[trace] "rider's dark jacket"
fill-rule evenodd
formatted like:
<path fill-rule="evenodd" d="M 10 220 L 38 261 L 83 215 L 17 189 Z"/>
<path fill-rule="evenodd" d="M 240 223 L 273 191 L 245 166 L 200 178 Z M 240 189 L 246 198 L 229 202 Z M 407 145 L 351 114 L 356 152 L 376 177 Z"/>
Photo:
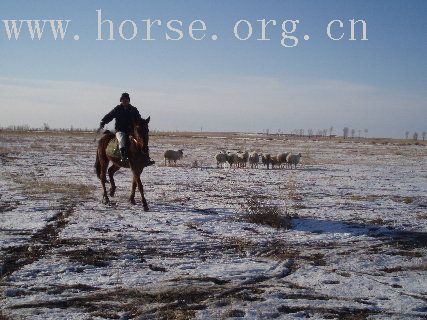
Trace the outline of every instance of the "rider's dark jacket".
<path fill-rule="evenodd" d="M 116 131 L 119 131 L 127 134 L 131 134 L 133 130 L 133 126 L 136 121 L 141 119 L 141 116 L 137 108 L 129 104 L 128 106 L 124 106 L 120 104 L 115 107 L 115 108 L 102 118 L 101 123 L 102 128 L 106 124 L 110 122 L 114 119 L 116 119 L 115 126 Z"/>

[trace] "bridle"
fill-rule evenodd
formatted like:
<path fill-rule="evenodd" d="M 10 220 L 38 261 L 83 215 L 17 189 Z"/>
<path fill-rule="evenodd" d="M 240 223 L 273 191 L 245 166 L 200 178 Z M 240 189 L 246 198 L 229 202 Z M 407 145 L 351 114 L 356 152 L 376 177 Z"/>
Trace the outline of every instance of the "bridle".
<path fill-rule="evenodd" d="M 147 148 L 148 146 L 148 134 L 149 130 L 148 129 L 148 125 L 143 118 L 142 121 L 141 121 L 135 125 L 134 135 L 132 138 L 134 142 L 137 146 L 143 150 Z"/>

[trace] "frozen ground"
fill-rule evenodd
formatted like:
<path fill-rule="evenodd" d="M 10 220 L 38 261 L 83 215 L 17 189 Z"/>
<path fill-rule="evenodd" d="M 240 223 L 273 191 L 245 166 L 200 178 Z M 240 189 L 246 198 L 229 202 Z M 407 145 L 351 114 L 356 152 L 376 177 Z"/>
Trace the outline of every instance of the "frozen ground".
<path fill-rule="evenodd" d="M 259 319 L 421 319 L 427 317 L 427 150 L 426 146 L 300 141 L 273 140 L 255 136 L 215 137 L 151 137 L 152 153 L 158 165 L 146 170 L 142 177 L 151 212 L 143 212 L 141 204 L 133 206 L 127 202 L 130 190 L 130 171 L 122 170 L 116 174 L 118 190 L 111 206 L 102 205 L 100 186 L 93 172 L 95 149 L 92 135 L 42 134 L 35 136 L 1 132 L 0 137 L 0 319 L 225 319 L 232 318 Z M 303 165 L 299 170 L 217 169 L 212 159 L 215 153 L 222 149 L 257 149 L 270 152 L 293 151 L 303 153 Z M 291 230 L 280 229 L 245 221 L 245 204 L 251 197 L 274 206 L 293 216 Z M 160 154 L 167 148 L 183 149 L 186 155 L 178 167 L 164 167 Z M 191 168 L 196 159 L 199 167 Z"/>

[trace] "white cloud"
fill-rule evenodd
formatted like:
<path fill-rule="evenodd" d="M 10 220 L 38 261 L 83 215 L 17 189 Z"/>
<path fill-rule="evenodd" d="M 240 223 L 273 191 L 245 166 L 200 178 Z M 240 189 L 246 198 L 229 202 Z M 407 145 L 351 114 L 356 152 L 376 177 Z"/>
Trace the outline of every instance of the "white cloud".
<path fill-rule="evenodd" d="M 385 92 L 377 88 L 361 84 L 331 80 L 287 81 L 265 77 L 235 77 L 224 79 L 200 79 L 190 83 L 184 83 L 168 81 L 157 85 L 149 82 L 139 84 L 125 88 L 84 82 L 0 78 L 0 111 L 2 115 L 0 125 L 21 124 L 40 126 L 46 121 L 53 127 L 96 127 L 102 116 L 117 104 L 121 92 L 130 91 L 133 104 L 141 109 L 143 116 L 152 115 L 152 127 L 169 130 L 197 130 L 202 126 L 207 130 L 220 130 L 255 131 L 269 128 L 273 130 L 282 129 L 289 131 L 295 128 L 327 128 L 332 125 L 337 129 L 346 126 L 363 129 L 368 128 L 371 134 L 380 135 L 401 136 L 406 129 L 421 131 L 426 130 L 423 121 L 427 116 L 424 99 L 395 92 Z"/>

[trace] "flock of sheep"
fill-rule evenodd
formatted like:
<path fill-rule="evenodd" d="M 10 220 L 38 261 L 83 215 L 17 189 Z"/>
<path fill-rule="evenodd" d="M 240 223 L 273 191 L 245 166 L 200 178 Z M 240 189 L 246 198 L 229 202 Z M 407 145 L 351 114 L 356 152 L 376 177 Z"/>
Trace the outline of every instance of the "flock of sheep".
<path fill-rule="evenodd" d="M 228 163 L 230 167 L 235 167 L 242 168 L 246 167 L 248 163 L 253 168 L 257 168 L 260 162 L 269 169 L 274 167 L 283 168 L 287 167 L 291 169 L 293 165 L 296 168 L 300 161 L 301 157 L 301 153 L 297 154 L 287 153 L 280 153 L 277 155 L 273 156 L 270 154 L 261 154 L 254 152 L 249 153 L 248 151 L 235 153 L 222 151 L 222 152 L 217 154 L 215 157 L 217 163 L 217 167 L 224 167 L 225 164 Z"/>
<path fill-rule="evenodd" d="M 297 154 L 287 153 L 280 153 L 274 156 L 270 154 L 261 154 L 254 152 L 249 153 L 248 151 L 242 152 L 229 152 L 223 151 L 214 156 L 217 163 L 217 168 L 222 168 L 228 163 L 230 167 L 241 168 L 245 168 L 248 164 L 253 168 L 258 168 L 258 164 L 261 162 L 268 169 L 277 167 L 280 168 L 292 168 L 293 166 L 296 168 L 300 161 L 301 157 L 301 153 Z M 174 164 L 183 157 L 183 150 L 167 150 L 164 154 L 165 166 L 168 165 Z"/>

